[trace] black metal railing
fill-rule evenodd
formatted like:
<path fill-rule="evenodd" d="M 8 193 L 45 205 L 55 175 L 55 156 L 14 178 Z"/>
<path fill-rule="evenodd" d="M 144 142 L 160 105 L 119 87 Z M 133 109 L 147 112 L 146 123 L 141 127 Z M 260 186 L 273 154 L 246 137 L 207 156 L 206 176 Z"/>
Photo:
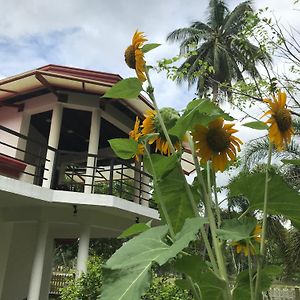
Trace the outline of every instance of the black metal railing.
<path fill-rule="evenodd" d="M 85 192 L 114 195 L 127 200 L 142 204 L 142 202 L 151 200 L 152 190 L 152 177 L 147 173 L 141 170 L 140 166 L 135 166 L 135 163 L 115 158 L 106 158 L 91 154 L 85 153 L 79 153 L 67 151 L 57 151 L 56 160 L 57 164 L 56 171 L 56 181 L 54 187 L 55 189 L 79 192 Z"/>
<path fill-rule="evenodd" d="M 49 171 L 47 165 L 53 165 L 53 170 L 50 185 L 51 189 L 65 190 L 79 192 L 114 195 L 127 200 L 154 207 L 152 200 L 152 177 L 141 169 L 142 164 L 137 164 L 133 161 L 126 161 L 111 157 L 105 157 L 84 152 L 77 152 L 57 150 L 41 142 L 0 125 L 0 174 L 20 179 L 38 185 L 42 185 L 43 181 L 48 179 L 44 177 L 45 171 Z M 46 158 L 49 151 L 54 151 L 53 162 Z"/>
<path fill-rule="evenodd" d="M 23 174 L 28 175 L 29 181 L 40 186 L 45 178 L 43 176 L 45 170 L 49 170 L 45 166 L 46 160 L 47 162 L 46 155 L 48 149 L 55 151 L 56 150 L 40 142 L 19 133 L 15 131 L 0 125 L 0 173 L 12 177 L 19 177 Z M 31 168 L 27 167 L 31 166 Z"/>

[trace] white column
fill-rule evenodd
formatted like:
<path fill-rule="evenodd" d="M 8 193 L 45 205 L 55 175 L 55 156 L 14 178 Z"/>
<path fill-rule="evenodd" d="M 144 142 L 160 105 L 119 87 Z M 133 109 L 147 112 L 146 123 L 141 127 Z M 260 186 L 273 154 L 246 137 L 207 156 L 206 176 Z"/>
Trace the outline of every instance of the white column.
<path fill-rule="evenodd" d="M 61 126 L 63 110 L 63 107 L 61 103 L 56 103 L 54 106 L 52 114 L 51 124 L 48 142 L 48 145 L 56 149 L 58 148 L 58 146 L 60 135 Z M 50 188 L 54 164 L 55 154 L 55 152 L 49 149 L 48 148 L 46 158 L 50 161 L 46 161 L 45 166 L 45 167 L 49 171 L 45 170 L 44 172 L 44 176 L 43 185 L 41 186 L 45 187 Z"/>
<path fill-rule="evenodd" d="M 90 233 L 91 230 L 90 225 L 83 225 L 82 229 L 81 230 L 79 241 L 78 253 L 77 258 L 77 277 L 79 277 L 82 273 L 86 273 L 87 269 L 87 264 L 89 251 Z"/>
<path fill-rule="evenodd" d="M 30 115 L 27 113 L 23 112 L 22 120 L 20 130 L 20 134 L 27 136 L 28 136 L 30 124 L 31 115 Z M 27 141 L 22 138 L 19 138 L 17 145 L 17 148 L 24 150 L 26 149 L 26 147 Z M 23 160 L 25 155 L 25 153 L 19 150 L 17 150 L 16 154 L 16 158 Z"/>
<path fill-rule="evenodd" d="M 41 300 L 48 299 L 49 297 L 50 283 L 52 275 L 53 258 L 54 252 L 54 239 L 52 236 L 48 236 L 47 240 L 45 257 L 44 264 L 44 269 L 43 273 L 41 286 L 40 297 Z"/>
<path fill-rule="evenodd" d="M 98 153 L 99 139 L 100 135 L 101 117 L 101 113 L 100 109 L 97 108 L 92 111 L 91 122 L 90 133 L 89 142 L 88 153 L 93 155 L 97 155 Z M 86 177 L 84 191 L 86 193 L 92 193 L 93 191 L 92 187 L 93 183 L 93 179 L 92 177 L 95 171 L 93 168 L 94 168 L 97 158 L 88 156 L 87 160 L 87 164 Z"/>
<path fill-rule="evenodd" d="M 10 249 L 13 233 L 13 222 L 5 223 L 0 221 L 0 234 L 1 238 L 0 259 L 0 299 L 2 299 L 3 287 L 5 277 L 7 268 L 8 261 L 9 259 Z"/>
<path fill-rule="evenodd" d="M 33 262 L 30 280 L 28 295 L 27 300 L 39 300 L 43 272 L 44 260 L 45 256 L 47 239 L 48 231 L 48 223 L 44 222 L 40 223 L 38 223 L 38 234 L 36 248 Z"/>

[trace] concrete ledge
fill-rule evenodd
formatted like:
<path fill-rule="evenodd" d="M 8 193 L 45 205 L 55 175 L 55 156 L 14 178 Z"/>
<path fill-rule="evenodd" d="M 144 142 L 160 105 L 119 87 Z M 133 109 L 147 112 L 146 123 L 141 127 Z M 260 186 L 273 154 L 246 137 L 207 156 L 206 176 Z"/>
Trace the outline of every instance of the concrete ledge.
<path fill-rule="evenodd" d="M 4 206 L 8 207 L 13 204 L 15 205 L 26 205 L 30 203 L 32 205 L 54 204 L 69 205 L 79 205 L 88 208 L 89 206 L 98 207 L 108 207 L 118 209 L 124 211 L 133 213 L 154 219 L 159 220 L 159 215 L 157 211 L 151 208 L 143 206 L 115 196 L 102 194 L 90 194 L 74 192 L 53 190 L 17 180 L 0 175 L 0 191 L 1 195 L 0 200 L 0 207 Z M 13 203 L 12 199 L 16 201 Z M 7 197 L 4 197 L 6 193 Z"/>

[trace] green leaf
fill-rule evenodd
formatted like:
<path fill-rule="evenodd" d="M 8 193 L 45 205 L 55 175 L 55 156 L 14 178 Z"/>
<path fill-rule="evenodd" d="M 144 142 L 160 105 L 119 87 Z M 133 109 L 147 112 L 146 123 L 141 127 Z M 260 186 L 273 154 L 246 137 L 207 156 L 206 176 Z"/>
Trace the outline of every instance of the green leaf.
<path fill-rule="evenodd" d="M 300 159 L 285 159 L 281 160 L 284 164 L 287 164 L 300 165 Z"/>
<path fill-rule="evenodd" d="M 188 281 L 185 279 L 178 279 L 176 280 L 175 281 L 175 285 L 184 290 L 188 290 L 190 289 L 190 285 Z"/>
<path fill-rule="evenodd" d="M 166 225 L 151 228 L 130 240 L 119 249 L 115 253 L 107 262 L 105 268 L 110 269 L 108 274 L 105 278 L 101 300 L 106 299 L 131 300 L 140 299 L 140 297 L 149 285 L 151 264 L 155 262 L 161 265 L 165 264 L 170 258 L 173 258 L 192 241 L 196 239 L 196 235 L 201 227 L 206 221 L 204 218 L 200 218 L 187 219 L 183 227 L 181 232 L 176 235 L 174 243 L 170 246 L 163 241 L 168 231 L 168 227 Z"/>
<path fill-rule="evenodd" d="M 217 105 L 206 99 L 199 99 L 197 100 L 193 100 L 189 103 L 184 112 L 182 116 L 177 120 L 176 124 L 169 132 L 169 133 L 178 137 L 181 139 L 185 135 L 186 131 L 191 130 L 197 124 L 201 125 L 206 126 L 212 121 L 222 116 L 226 120 L 233 120 L 233 118 L 223 111 Z"/>
<path fill-rule="evenodd" d="M 291 220 L 294 226 L 300 229 L 300 196 L 298 192 L 290 187 L 280 176 L 271 172 L 270 176 L 268 198 L 268 207 L 267 209 L 268 213 L 276 215 L 282 215 Z M 247 198 L 250 204 L 250 209 L 254 210 L 257 209 L 263 209 L 264 192 L 265 178 L 265 174 L 261 173 L 257 173 L 253 174 L 245 174 L 235 180 L 229 185 L 231 197 L 236 196 L 240 196 L 242 195 Z"/>
<path fill-rule="evenodd" d="M 206 300 L 214 300 L 223 299 L 222 296 L 223 292 L 226 288 L 226 282 L 218 277 L 206 264 L 199 256 L 194 255 L 192 256 L 184 256 L 175 262 L 175 267 L 177 271 L 184 273 L 190 276 L 194 282 L 198 284 L 202 294 L 202 298 Z"/>
<path fill-rule="evenodd" d="M 233 300 L 241 300 L 239 299 L 251 300 L 251 297 L 249 285 L 249 272 L 250 271 L 246 270 L 241 272 L 237 275 L 235 286 L 233 290 Z M 272 284 L 273 278 L 281 274 L 282 272 L 282 267 L 274 265 L 269 265 L 262 269 L 261 274 L 261 280 L 260 291 L 262 292 L 268 290 Z"/>
<path fill-rule="evenodd" d="M 163 201 L 167 211 L 170 217 L 175 234 L 180 231 L 184 223 L 186 218 L 191 218 L 195 216 L 194 213 L 193 208 L 188 197 L 185 184 L 186 184 L 184 174 L 183 176 L 182 171 L 177 165 L 171 172 L 158 182 L 159 183 L 154 184 L 154 192 L 153 196 L 159 207 L 161 218 L 163 218 L 163 214 L 161 210 L 160 202 Z M 160 199 L 157 192 L 158 188 L 161 192 Z M 199 200 L 194 198 L 196 205 Z"/>
<path fill-rule="evenodd" d="M 243 124 L 243 126 L 258 130 L 267 130 L 269 128 L 268 125 L 267 126 L 264 122 L 258 121 L 254 121 L 256 122 L 251 122 Z"/>
<path fill-rule="evenodd" d="M 194 217 L 196 218 L 190 218 L 186 219 L 181 231 L 176 235 L 174 244 L 172 244 L 168 252 L 167 252 L 161 256 L 160 256 L 159 260 L 155 260 L 161 265 L 164 264 L 169 258 L 174 257 L 182 250 L 188 246 L 190 242 L 195 240 L 196 239 L 196 235 L 204 224 L 208 222 L 206 218 L 198 217 Z"/>
<path fill-rule="evenodd" d="M 122 80 L 118 82 L 107 91 L 102 97 L 103 98 L 116 98 L 133 99 L 137 98 L 142 90 L 142 85 L 139 79 L 135 78 L 128 78 Z"/>
<path fill-rule="evenodd" d="M 121 269 L 115 270 L 107 270 L 104 274 L 104 278 L 103 291 L 99 299 L 104 300 L 140 300 L 143 293 L 149 288 L 151 280 L 151 262 L 138 265 L 125 270 Z"/>
<path fill-rule="evenodd" d="M 160 256 L 171 248 L 162 240 L 166 235 L 168 231 L 168 225 L 154 227 L 142 233 L 134 238 L 130 240 L 114 253 L 114 255 L 107 261 L 106 266 L 107 268 L 114 269 L 130 268 L 130 267 L 147 262 L 152 262 L 158 260 Z"/>
<path fill-rule="evenodd" d="M 257 222 L 254 218 L 244 218 L 240 220 L 236 219 L 232 219 L 224 220 L 221 229 L 217 229 L 217 234 L 220 239 L 227 240 L 238 241 L 242 240 L 249 239 L 251 238 L 251 234 L 253 231 L 255 227 Z"/>
<path fill-rule="evenodd" d="M 149 44 L 145 44 L 142 48 L 141 50 L 145 53 L 146 53 L 160 46 L 162 44 L 154 43 L 147 43 Z"/>
<path fill-rule="evenodd" d="M 151 228 L 150 226 L 144 223 L 137 223 L 139 224 L 134 224 L 124 231 L 118 238 L 126 238 L 131 236 L 136 235 L 145 231 Z"/>
<path fill-rule="evenodd" d="M 138 143 L 134 140 L 131 138 L 127 139 L 121 138 L 117 138 L 115 139 L 111 139 L 107 142 L 109 142 L 111 147 L 117 156 L 123 159 L 129 159 L 133 157 L 134 157 L 138 150 Z"/>
<path fill-rule="evenodd" d="M 174 154 L 170 156 L 165 156 L 158 154 L 151 154 L 150 156 L 156 175 L 158 179 L 162 178 L 171 172 L 175 167 L 178 161 L 178 158 L 176 154 Z M 147 171 L 152 175 L 153 175 L 153 171 L 148 156 L 144 156 L 144 165 Z"/>

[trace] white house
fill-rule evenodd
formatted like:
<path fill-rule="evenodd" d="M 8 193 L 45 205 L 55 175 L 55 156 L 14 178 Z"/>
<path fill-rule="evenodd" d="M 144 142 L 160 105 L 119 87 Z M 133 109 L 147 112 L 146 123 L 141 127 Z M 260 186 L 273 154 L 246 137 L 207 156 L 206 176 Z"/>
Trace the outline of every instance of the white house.
<path fill-rule="evenodd" d="M 151 195 L 150 176 L 143 170 L 142 165 L 131 161 L 122 161 L 117 159 L 107 143 L 109 139 L 117 137 L 127 137 L 133 126 L 136 116 L 142 118 L 145 111 L 152 108 L 150 103 L 141 95 L 136 99 L 105 99 L 100 97 L 114 84 L 122 78 L 118 75 L 53 65 L 49 65 L 5 79 L 0 81 L 0 273 L 0 300 L 43 300 L 48 298 L 54 240 L 64 238 L 79 238 L 78 259 L 77 271 L 85 272 L 90 238 L 116 237 L 125 229 L 137 221 L 145 222 L 151 219 L 157 224 L 159 220 L 158 212 L 148 206 Z"/>

